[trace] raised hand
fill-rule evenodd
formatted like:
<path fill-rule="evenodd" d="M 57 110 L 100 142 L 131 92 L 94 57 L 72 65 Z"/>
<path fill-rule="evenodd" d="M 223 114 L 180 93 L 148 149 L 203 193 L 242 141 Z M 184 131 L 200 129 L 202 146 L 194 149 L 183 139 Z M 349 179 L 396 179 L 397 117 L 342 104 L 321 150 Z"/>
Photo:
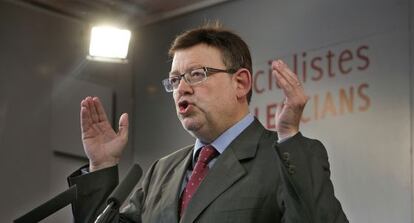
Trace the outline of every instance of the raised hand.
<path fill-rule="evenodd" d="M 276 112 L 275 118 L 275 122 L 276 130 L 278 134 L 279 140 L 292 136 L 299 132 L 299 126 L 301 118 L 305 105 L 309 98 L 306 96 L 302 85 L 296 74 L 292 72 L 284 62 L 280 60 L 275 60 L 272 64 L 273 75 L 275 75 L 278 84 L 281 88 L 285 96 L 283 104 L 279 106 Z"/>
<path fill-rule="evenodd" d="M 86 154 L 89 159 L 89 167 L 91 172 L 118 164 L 121 154 L 127 143 L 128 137 L 128 115 L 125 113 L 121 115 L 119 122 L 119 131 L 116 133 L 110 124 L 101 102 L 98 97 L 86 97 L 81 103 L 80 115 L 82 139 L 84 149 Z"/>

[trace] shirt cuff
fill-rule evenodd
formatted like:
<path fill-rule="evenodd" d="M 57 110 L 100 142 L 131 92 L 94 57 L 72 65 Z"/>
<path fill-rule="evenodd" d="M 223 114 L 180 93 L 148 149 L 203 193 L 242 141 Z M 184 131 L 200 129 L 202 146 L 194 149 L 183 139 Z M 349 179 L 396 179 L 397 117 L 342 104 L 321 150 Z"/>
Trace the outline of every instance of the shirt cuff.
<path fill-rule="evenodd" d="M 81 170 L 81 175 L 84 175 L 90 173 L 89 168 L 89 166 L 88 166 L 81 168 L 80 172 Z"/>
<path fill-rule="evenodd" d="M 279 144 L 283 143 L 284 142 L 285 142 L 298 134 L 299 134 L 299 132 L 297 133 L 296 134 L 282 139 L 278 139 L 277 142 Z"/>

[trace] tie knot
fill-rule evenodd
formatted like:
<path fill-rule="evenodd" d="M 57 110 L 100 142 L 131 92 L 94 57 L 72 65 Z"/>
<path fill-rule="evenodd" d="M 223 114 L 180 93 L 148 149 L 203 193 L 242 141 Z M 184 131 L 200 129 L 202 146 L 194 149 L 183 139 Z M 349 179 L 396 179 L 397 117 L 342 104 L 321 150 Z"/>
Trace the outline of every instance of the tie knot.
<path fill-rule="evenodd" d="M 197 162 L 202 162 L 206 164 L 207 164 L 214 158 L 219 154 L 217 150 L 212 146 L 210 145 L 206 145 L 208 146 L 205 146 L 201 149 Z"/>

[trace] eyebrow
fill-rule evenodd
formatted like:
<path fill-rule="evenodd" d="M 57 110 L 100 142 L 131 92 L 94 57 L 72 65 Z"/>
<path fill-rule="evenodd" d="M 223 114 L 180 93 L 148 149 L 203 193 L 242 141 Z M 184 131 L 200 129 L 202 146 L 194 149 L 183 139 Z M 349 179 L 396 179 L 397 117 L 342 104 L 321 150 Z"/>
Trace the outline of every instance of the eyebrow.
<path fill-rule="evenodd" d="M 170 78 L 172 76 L 177 76 L 182 75 L 177 71 L 173 71 L 169 72 L 169 74 Z"/>
<path fill-rule="evenodd" d="M 197 64 L 192 66 L 191 66 L 183 73 L 187 73 L 189 71 L 196 70 L 194 69 L 199 69 L 205 67 L 204 65 Z M 178 76 L 182 74 L 184 74 L 177 71 L 170 71 L 169 74 L 169 76 Z"/>

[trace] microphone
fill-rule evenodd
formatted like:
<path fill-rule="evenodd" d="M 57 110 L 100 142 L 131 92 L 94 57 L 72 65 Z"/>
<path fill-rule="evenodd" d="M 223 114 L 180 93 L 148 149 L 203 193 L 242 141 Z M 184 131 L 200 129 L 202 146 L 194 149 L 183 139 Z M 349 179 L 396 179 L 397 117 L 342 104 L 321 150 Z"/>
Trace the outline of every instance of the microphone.
<path fill-rule="evenodd" d="M 105 222 L 106 220 L 109 216 L 114 210 L 118 210 L 121 205 L 127 197 L 142 176 L 142 170 L 138 164 L 134 164 L 130 169 L 129 171 L 122 181 L 114 190 L 109 196 L 107 199 L 107 205 L 103 212 L 96 218 L 95 223 Z"/>
<path fill-rule="evenodd" d="M 14 220 L 15 223 L 25 223 L 38 222 L 43 219 L 54 213 L 64 207 L 73 202 L 76 198 L 77 190 L 76 185 L 74 185 L 70 187 L 70 188 L 63 192 L 29 212 L 19 218 Z"/>

